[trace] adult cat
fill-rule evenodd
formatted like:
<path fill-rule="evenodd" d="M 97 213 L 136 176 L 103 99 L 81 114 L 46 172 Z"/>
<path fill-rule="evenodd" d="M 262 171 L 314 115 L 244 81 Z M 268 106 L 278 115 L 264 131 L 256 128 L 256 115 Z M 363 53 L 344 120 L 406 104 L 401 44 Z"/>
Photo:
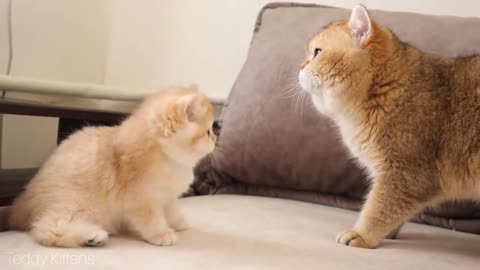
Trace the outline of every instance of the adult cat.
<path fill-rule="evenodd" d="M 311 94 L 314 105 L 322 113 L 328 116 L 338 125 L 343 140 L 351 152 L 368 170 L 372 178 L 371 190 L 364 205 L 359 218 L 353 229 L 339 234 L 337 242 L 344 245 L 366 248 L 376 248 L 387 234 L 426 207 L 451 199 L 480 199 L 480 57 L 476 56 L 448 59 L 425 53 L 401 41 L 391 32 L 375 22 L 364 7 L 358 6 L 353 9 L 349 21 L 335 22 L 325 27 L 308 42 L 306 60 L 299 74 L 299 81 L 303 89 Z"/>

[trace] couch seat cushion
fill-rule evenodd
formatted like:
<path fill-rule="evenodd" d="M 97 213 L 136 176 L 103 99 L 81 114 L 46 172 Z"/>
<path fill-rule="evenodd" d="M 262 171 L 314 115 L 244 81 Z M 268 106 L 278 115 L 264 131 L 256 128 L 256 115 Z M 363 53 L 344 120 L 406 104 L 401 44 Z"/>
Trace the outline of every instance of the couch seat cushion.
<path fill-rule="evenodd" d="M 277 270 L 314 269 L 391 269 L 478 269 L 480 262 L 480 236 L 417 224 L 408 224 L 404 227 L 397 240 L 386 240 L 380 249 L 369 250 L 346 247 L 336 244 L 334 240 L 337 232 L 352 225 L 357 215 L 356 212 L 296 201 L 259 197 L 227 195 L 217 195 L 186 198 L 181 200 L 185 211 L 192 223 L 192 229 L 179 234 L 181 241 L 174 247 L 159 247 L 150 245 L 140 241 L 123 237 L 113 237 L 104 248 L 93 248 L 65 249 L 43 247 L 33 242 L 27 234 L 18 232 L 0 232 L 0 268 L 4 270 L 9 269 L 39 269 L 43 263 L 47 264 L 44 269 L 84 269 L 89 264 L 88 269 L 204 269 L 273 269 Z"/>

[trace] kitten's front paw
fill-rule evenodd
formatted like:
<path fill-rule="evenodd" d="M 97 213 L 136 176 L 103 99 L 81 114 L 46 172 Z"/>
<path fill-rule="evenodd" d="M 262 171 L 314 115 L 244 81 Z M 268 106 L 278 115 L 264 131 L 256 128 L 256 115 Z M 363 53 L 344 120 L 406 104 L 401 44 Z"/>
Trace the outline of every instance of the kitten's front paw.
<path fill-rule="evenodd" d="M 99 230 L 83 244 L 86 246 L 91 247 L 96 247 L 105 245 L 105 244 L 108 239 L 108 234 L 106 231 L 102 230 Z"/>
<path fill-rule="evenodd" d="M 172 222 L 172 224 L 170 224 L 170 227 L 174 229 L 176 231 L 182 231 L 186 230 L 190 228 L 190 225 L 187 219 L 182 216 Z"/>
<path fill-rule="evenodd" d="M 161 246 L 171 246 L 177 243 L 177 237 L 174 231 L 166 231 L 157 234 L 145 240 L 151 244 Z"/>
<path fill-rule="evenodd" d="M 348 246 L 363 248 L 367 248 L 372 249 L 377 247 L 379 243 L 372 243 L 367 241 L 357 232 L 353 230 L 348 230 L 338 234 L 338 235 L 336 239 L 337 243 Z"/>

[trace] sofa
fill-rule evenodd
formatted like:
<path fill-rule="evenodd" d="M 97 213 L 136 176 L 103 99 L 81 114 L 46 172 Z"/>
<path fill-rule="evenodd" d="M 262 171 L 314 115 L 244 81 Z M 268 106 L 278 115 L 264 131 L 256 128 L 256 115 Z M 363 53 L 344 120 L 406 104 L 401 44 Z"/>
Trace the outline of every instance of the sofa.
<path fill-rule="evenodd" d="M 264 6 L 258 17 L 248 57 L 217 119 L 219 142 L 214 152 L 199 162 L 194 171 L 194 183 L 179 201 L 191 224 L 191 229 L 179 233 L 179 243 L 171 247 L 157 247 L 127 236 L 114 236 L 105 247 L 69 249 L 43 247 L 32 241 L 28 234 L 22 232 L 6 231 L 0 233 L 0 269 L 132 269 L 306 269 L 480 269 L 480 206 L 472 202 L 450 202 L 420 213 L 409 223 L 403 226 L 396 238 L 384 240 L 380 248 L 371 250 L 339 246 L 335 241 L 336 234 L 354 223 L 368 188 L 368 180 L 363 170 L 350 157 L 336 135 L 336 129 L 328 120 L 317 113 L 305 97 L 291 96 L 298 67 L 303 59 L 303 50 L 307 38 L 331 21 L 348 18 L 349 10 L 308 4 L 275 3 Z M 400 37 L 423 50 L 447 56 L 457 56 L 480 53 L 480 19 L 433 16 L 372 10 L 372 16 L 382 24 L 394 30 Z"/>

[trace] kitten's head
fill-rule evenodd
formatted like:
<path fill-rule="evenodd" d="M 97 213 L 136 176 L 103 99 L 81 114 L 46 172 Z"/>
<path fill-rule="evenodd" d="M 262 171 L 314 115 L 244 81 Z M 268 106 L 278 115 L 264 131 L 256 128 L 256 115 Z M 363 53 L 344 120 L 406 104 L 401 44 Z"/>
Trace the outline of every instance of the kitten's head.
<path fill-rule="evenodd" d="M 353 9 L 349 21 L 343 21 L 331 23 L 310 39 L 306 48 L 306 59 L 299 74 L 299 81 L 303 89 L 312 94 L 313 103 L 320 112 L 327 114 L 339 113 L 354 107 L 368 98 L 368 90 L 372 82 L 373 77 L 376 71 L 391 53 L 393 48 L 393 36 L 391 32 L 381 27 L 372 20 L 364 6 L 358 6 Z"/>
<path fill-rule="evenodd" d="M 197 89 L 195 85 L 188 88 L 166 90 L 148 98 L 143 106 L 147 111 L 147 116 L 150 132 L 152 132 L 165 153 L 179 162 L 188 165 L 193 165 L 202 157 L 213 151 L 217 137 L 213 133 L 212 129 L 214 118 L 214 112 L 213 107 L 208 98 Z"/>

